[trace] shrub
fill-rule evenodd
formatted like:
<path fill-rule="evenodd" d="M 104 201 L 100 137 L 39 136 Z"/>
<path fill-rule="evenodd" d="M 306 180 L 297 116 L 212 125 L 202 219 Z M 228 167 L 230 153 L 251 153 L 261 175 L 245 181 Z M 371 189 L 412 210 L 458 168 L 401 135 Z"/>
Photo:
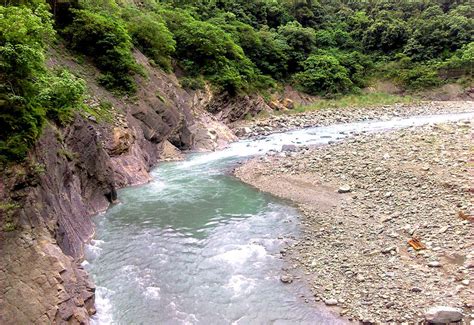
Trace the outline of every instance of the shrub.
<path fill-rule="evenodd" d="M 345 93 L 352 89 L 353 84 L 349 78 L 349 73 L 347 69 L 341 65 L 339 61 L 334 56 L 326 55 L 311 55 L 303 64 L 303 71 L 295 75 L 294 79 L 301 90 L 313 95 L 324 95 L 340 93 Z"/>
<path fill-rule="evenodd" d="M 315 50 L 316 42 L 316 38 L 314 30 L 311 28 L 305 28 L 297 22 L 291 22 L 278 28 L 278 32 L 286 42 L 288 45 L 288 53 L 287 54 L 289 58 L 288 67 L 289 72 L 292 73 L 300 70 L 301 63 L 306 60 L 312 51 Z"/>
<path fill-rule="evenodd" d="M 127 22 L 127 27 L 134 44 L 146 55 L 166 71 L 171 71 L 171 56 L 174 55 L 176 42 L 174 41 L 173 36 L 159 16 L 151 12 L 147 13 L 144 13 L 138 10 L 130 9 L 125 12 L 124 16 Z"/>
<path fill-rule="evenodd" d="M 187 13 L 181 11 L 169 12 L 171 11 L 164 12 L 167 23 L 174 35 L 177 44 L 176 51 L 176 55 L 185 71 L 191 76 L 203 75 L 221 89 L 233 93 L 248 88 L 249 84 L 257 77 L 257 73 L 252 62 L 246 57 L 241 47 L 236 44 L 229 34 L 225 32 L 220 28 L 210 23 L 196 20 Z"/>
<path fill-rule="evenodd" d="M 47 109 L 46 116 L 50 119 L 60 124 L 65 124 L 71 121 L 73 113 L 73 109 L 80 106 L 83 101 L 83 96 L 86 90 L 86 86 L 84 81 L 76 77 L 65 69 L 57 72 L 54 74 L 48 75 L 42 78 L 40 91 L 36 99 L 41 106 Z"/>
<path fill-rule="evenodd" d="M 47 41 L 54 36 L 51 17 L 45 5 L 41 4 L 35 6 L 31 4 L 31 8 L 23 7 L 0 7 L 0 62 L 0 162 L 4 163 L 13 160 L 23 160 L 29 149 L 39 137 L 46 118 L 49 117 L 58 122 L 66 122 L 66 117 L 81 100 L 85 88 L 83 82 L 64 71 L 52 76 L 45 66 L 44 53 Z"/>
<path fill-rule="evenodd" d="M 180 79 L 180 83 L 182 87 L 186 89 L 197 90 L 204 89 L 205 87 L 205 82 L 203 78 L 199 76 L 194 78 L 189 77 L 185 77 Z"/>
<path fill-rule="evenodd" d="M 71 48 L 92 58 L 96 65 L 103 73 L 99 80 L 107 88 L 121 92 L 132 93 L 136 90 L 136 85 L 131 75 L 138 70 L 136 63 L 131 53 L 132 47 L 132 43 L 130 38 L 122 21 L 116 17 L 107 16 L 87 10 L 74 10 L 74 19 L 71 25 L 66 27 L 63 32 Z"/>
<path fill-rule="evenodd" d="M 418 65 L 410 69 L 404 70 L 400 70 L 398 79 L 406 88 L 414 90 L 419 90 L 424 88 L 428 88 L 436 86 L 440 84 L 441 80 L 439 79 L 437 70 L 433 67 L 428 65 Z"/>

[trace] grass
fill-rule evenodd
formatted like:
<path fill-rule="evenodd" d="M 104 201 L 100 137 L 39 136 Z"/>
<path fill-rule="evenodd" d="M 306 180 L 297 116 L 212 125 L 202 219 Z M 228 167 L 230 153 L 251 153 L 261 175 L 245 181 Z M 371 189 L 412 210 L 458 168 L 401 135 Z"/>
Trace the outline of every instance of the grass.
<path fill-rule="evenodd" d="M 0 202 L 0 211 L 5 214 L 5 219 L 2 226 L 2 230 L 6 232 L 11 232 L 17 229 L 14 221 L 13 220 L 13 214 L 14 214 L 16 210 L 20 208 L 20 206 L 18 203 L 10 202 Z"/>
<path fill-rule="evenodd" d="M 114 120 L 114 109 L 112 103 L 111 103 L 107 101 L 101 101 L 98 105 L 93 107 L 86 105 L 83 106 L 83 113 L 87 115 L 93 116 L 98 122 L 112 123 Z"/>
<path fill-rule="evenodd" d="M 335 99 L 321 99 L 309 105 L 295 107 L 295 109 L 284 112 L 290 114 L 295 113 L 299 113 L 328 108 L 336 108 L 359 107 L 372 107 L 377 106 L 392 105 L 401 103 L 408 104 L 417 102 L 417 99 L 411 96 L 405 96 L 393 95 L 385 93 L 371 93 L 367 94 L 360 94 L 348 95 Z"/>

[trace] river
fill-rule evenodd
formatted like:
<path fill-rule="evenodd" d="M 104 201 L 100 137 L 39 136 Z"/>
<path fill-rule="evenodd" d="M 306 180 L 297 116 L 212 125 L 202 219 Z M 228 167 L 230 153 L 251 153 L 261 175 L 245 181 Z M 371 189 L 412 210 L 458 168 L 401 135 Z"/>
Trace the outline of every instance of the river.
<path fill-rule="evenodd" d="M 355 133 L 374 132 L 440 122 L 474 118 L 474 113 L 416 117 L 384 121 L 341 124 L 274 134 L 258 140 L 238 141 L 222 151 L 203 154 L 190 154 L 185 161 L 161 163 L 152 171 L 153 181 L 145 185 L 124 189 L 119 192 L 120 204 L 113 205 L 106 213 L 96 217 L 96 237 L 86 248 L 85 267 L 91 274 L 97 286 L 96 299 L 97 315 L 92 319 L 95 324 L 335 324 L 345 322 L 313 301 L 309 289 L 302 279 L 290 284 L 283 284 L 279 278 L 288 262 L 281 258 L 280 250 L 298 238 L 300 231 L 299 212 L 289 204 L 241 183 L 231 175 L 231 170 L 244 159 L 271 151 L 280 152 L 283 144 L 306 145 L 323 145 L 331 141 L 339 141 Z"/>

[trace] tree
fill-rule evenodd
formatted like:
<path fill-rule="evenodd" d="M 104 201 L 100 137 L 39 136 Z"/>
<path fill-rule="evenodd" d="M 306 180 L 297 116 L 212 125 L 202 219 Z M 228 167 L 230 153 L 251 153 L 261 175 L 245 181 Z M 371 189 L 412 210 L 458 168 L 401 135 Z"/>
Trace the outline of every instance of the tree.
<path fill-rule="evenodd" d="M 298 86 L 304 91 L 310 94 L 317 95 L 324 95 L 348 92 L 353 86 L 349 76 L 348 70 L 342 66 L 338 60 L 334 57 L 329 55 L 311 55 L 303 64 L 303 71 L 298 73 L 293 77 Z"/>
<path fill-rule="evenodd" d="M 166 71 L 171 71 L 171 57 L 174 53 L 176 44 L 172 34 L 160 17 L 152 12 L 145 13 L 136 9 L 129 9 L 122 14 L 127 22 L 127 29 L 135 45 L 146 55 L 153 60 Z"/>
<path fill-rule="evenodd" d="M 131 54 L 132 43 L 123 22 L 115 17 L 93 12 L 84 9 L 82 10 L 74 10 L 74 19 L 71 25 L 67 26 L 62 32 L 72 49 L 91 57 L 96 65 L 103 73 L 100 82 L 107 88 L 121 92 L 126 92 L 130 93 L 136 91 L 136 86 L 132 76 L 135 71 L 137 71 L 137 66 Z"/>
<path fill-rule="evenodd" d="M 314 30 L 311 28 L 306 28 L 297 22 L 291 22 L 287 24 L 279 27 L 278 32 L 286 42 L 288 45 L 288 52 L 287 54 L 289 58 L 288 66 L 289 74 L 300 70 L 300 63 L 307 59 L 310 54 L 316 47 L 316 39 Z"/>

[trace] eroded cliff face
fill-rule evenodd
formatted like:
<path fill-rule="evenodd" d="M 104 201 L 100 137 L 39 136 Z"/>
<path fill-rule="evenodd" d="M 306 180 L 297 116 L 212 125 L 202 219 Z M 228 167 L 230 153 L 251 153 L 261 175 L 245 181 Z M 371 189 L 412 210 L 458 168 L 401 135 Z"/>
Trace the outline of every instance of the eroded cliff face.
<path fill-rule="evenodd" d="M 148 173 L 151 167 L 161 159 L 173 158 L 181 149 L 212 150 L 223 146 L 235 138 L 231 131 L 212 115 L 204 111 L 203 103 L 182 89 L 174 76 L 166 74 L 150 66 L 147 59 L 139 52 L 135 53 L 136 60 L 145 67 L 147 78 L 137 78 L 139 90 L 134 99 L 118 99 L 96 84 L 95 77 L 98 72 L 89 65 L 79 65 L 69 58 L 52 51 L 50 66 L 66 66 L 87 80 L 91 97 L 88 103 L 93 107 L 107 101 L 110 120 L 92 115 L 78 114 L 69 126 L 61 128 L 54 125 L 47 125 L 26 163 L 9 168 L 1 173 L 0 200 L 15 207 L 11 210 L 1 209 L 0 224 L 4 227 L 0 231 L 0 324 L 88 324 L 90 315 L 94 314 L 94 285 L 80 264 L 83 253 L 83 243 L 93 236 L 94 228 L 92 216 L 104 210 L 117 199 L 117 188 L 148 182 L 150 178 Z M 6 230 L 6 221 L 13 221 Z"/>

